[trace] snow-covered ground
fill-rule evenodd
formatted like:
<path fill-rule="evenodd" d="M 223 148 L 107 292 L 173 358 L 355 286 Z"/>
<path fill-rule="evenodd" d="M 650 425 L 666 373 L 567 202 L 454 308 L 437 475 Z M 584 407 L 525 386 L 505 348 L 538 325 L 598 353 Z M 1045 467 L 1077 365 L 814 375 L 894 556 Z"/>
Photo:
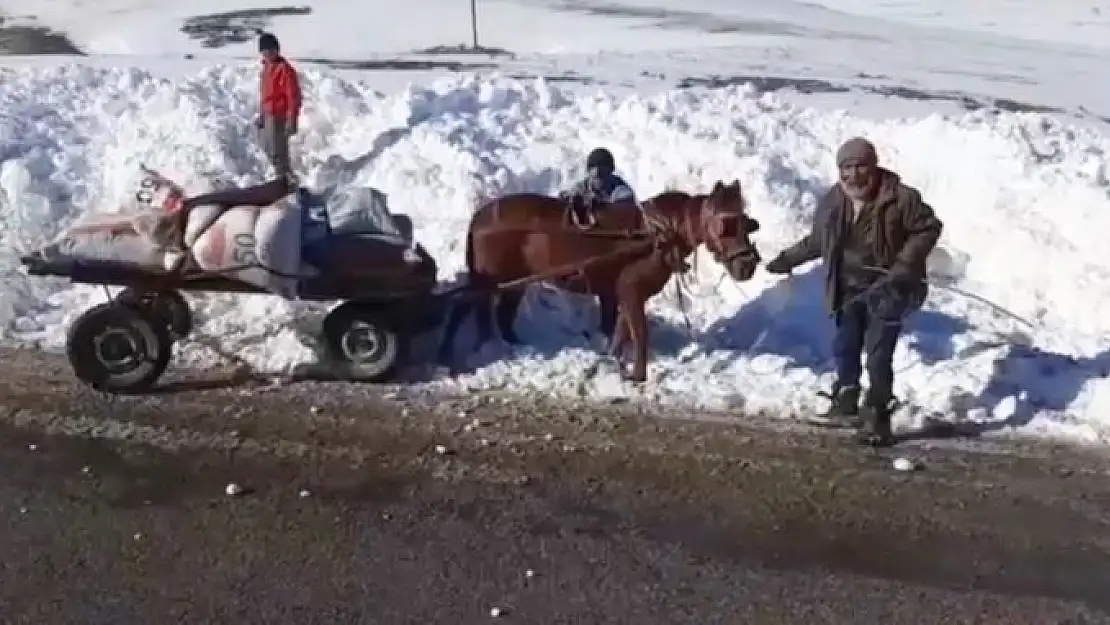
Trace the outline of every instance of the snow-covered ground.
<path fill-rule="evenodd" d="M 835 146 L 857 133 L 876 141 L 885 164 L 921 190 L 946 224 L 936 268 L 952 275 L 951 286 L 988 299 L 1006 312 L 938 285 L 897 352 L 900 392 L 920 408 L 901 417 L 903 427 L 934 410 L 984 427 L 1094 441 L 1110 440 L 1110 263 L 1103 254 L 1103 233 L 1110 231 L 1106 134 L 1110 92 L 1101 76 L 1110 52 L 1093 32 L 1109 23 L 1093 5 L 1079 18 L 1024 1 L 976 3 L 975 14 L 997 11 L 976 19 L 957 3 L 873 6 L 845 0 L 818 5 L 722 0 L 583 2 L 481 0 L 483 44 L 511 49 L 517 59 L 454 58 L 499 65 L 473 72 L 333 69 L 326 64 L 301 63 L 307 105 L 295 145 L 309 183 L 335 175 L 324 166 L 330 156 L 358 163 L 354 179 L 387 191 L 395 209 L 414 218 L 417 236 L 437 258 L 445 281 L 462 268 L 461 236 L 479 189 L 554 191 L 577 176 L 587 150 L 601 144 L 615 152 L 620 170 L 645 198 L 669 186 L 702 192 L 719 179 L 739 178 L 762 229 L 755 240 L 767 258 L 804 233 L 817 196 L 833 179 Z M 251 138 L 257 78 L 253 39 L 209 49 L 178 31 L 184 18 L 230 5 L 103 2 L 0 0 L 0 13 L 65 32 L 90 58 L 11 58 L 0 75 L 0 321 L 6 337 L 59 347 L 67 321 L 104 296 L 101 290 L 22 276 L 14 259 L 86 211 L 113 207 L 133 191 L 138 163 L 147 163 L 199 190 L 218 173 L 245 181 L 262 176 L 264 159 Z M 512 351 L 500 346 L 470 357 L 469 372 L 453 378 L 424 366 L 409 372 L 424 388 L 541 388 L 557 393 L 632 397 L 699 406 L 789 412 L 810 409 L 829 376 L 830 326 L 820 307 L 818 267 L 786 282 L 761 272 L 748 284 L 719 279 L 721 270 L 705 255 L 698 262 L 688 331 L 670 287 L 652 303 L 655 361 L 643 389 L 624 383 L 582 331 L 597 328 L 590 302 L 541 289 L 532 291 L 517 328 L 532 346 Z M 335 60 L 429 59 L 412 50 L 469 39 L 465 0 L 410 0 L 411 14 L 369 14 L 352 0 L 315 1 L 312 14 L 277 17 L 271 23 L 290 55 Z M 293 328 L 309 307 L 265 297 L 198 297 L 204 335 L 215 335 L 262 368 L 277 369 L 312 358 Z M 853 88 L 830 94 L 761 93 L 740 84 L 705 90 L 705 79 L 738 76 L 818 79 Z M 1017 113 L 958 105 L 959 98 L 984 104 L 999 97 L 1058 111 Z M 1041 31 L 1025 25 L 1024 6 L 1037 8 Z M 208 355 L 202 347 L 188 345 L 182 358 L 195 361 Z"/>

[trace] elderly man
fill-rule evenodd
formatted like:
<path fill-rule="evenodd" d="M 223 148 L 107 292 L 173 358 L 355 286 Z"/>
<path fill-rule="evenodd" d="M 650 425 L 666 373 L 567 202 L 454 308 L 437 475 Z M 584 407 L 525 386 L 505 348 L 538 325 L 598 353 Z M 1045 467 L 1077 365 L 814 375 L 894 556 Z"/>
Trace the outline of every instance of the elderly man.
<path fill-rule="evenodd" d="M 922 305 L 926 295 L 926 258 L 938 241 L 943 225 L 917 190 L 902 183 L 898 175 L 880 166 L 874 145 L 862 137 L 848 140 L 836 153 L 840 181 L 821 199 L 810 234 L 766 265 L 768 272 L 785 275 L 801 264 L 821 258 L 825 265 L 826 305 L 836 325 L 834 342 L 837 376 L 830 395 L 832 405 L 827 415 L 862 426 L 860 442 L 875 446 L 894 444 L 890 419 L 895 407 L 893 357 L 904 319 Z M 860 403 L 861 353 L 866 353 L 870 386 L 861 412 Z"/>

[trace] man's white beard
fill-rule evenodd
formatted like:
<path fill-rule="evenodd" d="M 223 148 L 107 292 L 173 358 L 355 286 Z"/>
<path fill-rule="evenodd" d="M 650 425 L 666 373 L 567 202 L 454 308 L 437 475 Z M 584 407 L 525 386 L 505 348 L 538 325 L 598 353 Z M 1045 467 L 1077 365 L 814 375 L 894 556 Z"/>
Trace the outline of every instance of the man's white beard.
<path fill-rule="evenodd" d="M 868 194 L 869 186 L 866 182 L 859 186 L 851 185 L 841 180 L 840 184 L 843 191 L 851 200 L 864 200 Z"/>

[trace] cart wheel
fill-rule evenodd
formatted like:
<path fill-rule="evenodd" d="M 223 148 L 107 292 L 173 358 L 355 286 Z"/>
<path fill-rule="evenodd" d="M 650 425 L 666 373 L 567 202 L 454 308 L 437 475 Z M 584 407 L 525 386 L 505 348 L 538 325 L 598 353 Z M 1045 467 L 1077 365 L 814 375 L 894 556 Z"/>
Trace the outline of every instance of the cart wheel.
<path fill-rule="evenodd" d="M 344 377 L 360 381 L 373 382 L 383 382 L 390 377 L 399 363 L 403 351 L 404 335 L 397 331 L 394 325 L 387 322 L 381 312 L 370 306 L 348 303 L 341 305 L 328 314 L 323 321 L 323 345 L 326 359 L 342 371 Z"/>
<path fill-rule="evenodd" d="M 130 307 L 136 308 L 148 319 L 162 319 L 166 324 L 171 338 L 176 341 L 186 337 L 193 331 L 193 319 L 191 309 L 188 303 L 178 291 L 142 292 L 128 286 L 115 297 L 115 301 Z"/>
<path fill-rule="evenodd" d="M 148 389 L 165 372 L 172 356 L 173 343 L 167 326 L 159 322 L 152 322 L 139 310 L 113 302 L 107 302 L 87 310 L 69 327 L 66 348 L 68 358 L 76 376 L 95 390 L 113 393 L 127 393 Z"/>

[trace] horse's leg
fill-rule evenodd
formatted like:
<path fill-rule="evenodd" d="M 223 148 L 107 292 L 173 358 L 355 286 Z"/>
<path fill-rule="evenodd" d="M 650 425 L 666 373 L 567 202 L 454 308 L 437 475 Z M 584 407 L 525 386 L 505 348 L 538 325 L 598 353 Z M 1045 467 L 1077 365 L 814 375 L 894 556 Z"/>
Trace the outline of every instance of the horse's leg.
<path fill-rule="evenodd" d="M 618 313 L 618 306 L 616 294 L 606 293 L 598 295 L 600 323 L 601 330 L 605 337 L 611 341 L 614 337 L 614 332 L 617 327 Z"/>
<path fill-rule="evenodd" d="M 633 345 L 634 360 L 630 377 L 631 381 L 639 383 L 646 381 L 647 376 L 646 372 L 649 342 L 647 321 L 645 307 L 646 302 L 639 297 L 634 301 L 622 301 L 621 306 L 621 315 L 624 319 Z"/>
<path fill-rule="evenodd" d="M 465 293 L 451 304 L 444 327 L 438 353 L 438 361 L 442 364 L 446 364 L 451 360 L 458 330 L 460 326 L 467 316 L 472 313 L 475 305 L 475 294 Z"/>
<path fill-rule="evenodd" d="M 475 302 L 475 319 L 476 339 L 474 347 L 475 351 L 479 350 L 482 346 L 493 338 L 493 309 L 495 301 L 495 294 L 487 290 L 484 293 L 484 297 Z"/>
<path fill-rule="evenodd" d="M 517 344 L 521 342 L 515 331 L 514 326 L 521 302 L 525 293 L 525 289 L 511 289 L 500 293 L 496 306 L 496 316 L 499 331 L 503 340 L 510 344 Z"/>
<path fill-rule="evenodd" d="M 658 292 L 661 279 L 665 280 L 667 275 L 665 267 L 661 277 L 658 259 L 652 256 L 634 262 L 623 270 L 617 281 L 619 301 L 619 318 L 623 321 L 618 324 L 618 332 L 627 333 L 633 348 L 633 362 L 629 380 L 639 383 L 646 381 L 649 342 L 646 309 L 646 302 L 653 293 Z"/>
<path fill-rule="evenodd" d="M 610 356 L 620 359 L 623 354 L 623 348 L 629 336 L 629 326 L 625 314 L 618 314 L 616 320 L 614 333 L 610 340 L 608 352 Z"/>
<path fill-rule="evenodd" d="M 474 314 L 476 329 L 476 342 L 474 352 L 492 337 L 492 324 L 491 320 L 492 294 L 487 280 L 480 276 L 471 276 L 468 281 L 469 287 L 463 291 L 451 306 L 445 323 L 438 355 L 440 363 L 447 363 L 451 359 L 459 328 L 469 315 Z"/>

